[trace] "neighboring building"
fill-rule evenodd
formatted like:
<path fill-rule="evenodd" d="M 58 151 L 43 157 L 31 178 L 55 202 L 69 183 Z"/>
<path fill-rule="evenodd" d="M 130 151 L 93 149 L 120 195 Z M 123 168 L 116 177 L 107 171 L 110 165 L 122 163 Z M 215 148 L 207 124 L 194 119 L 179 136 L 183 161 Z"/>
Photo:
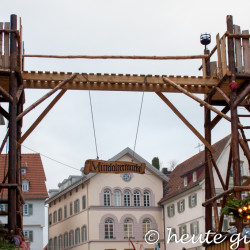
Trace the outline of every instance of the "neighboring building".
<path fill-rule="evenodd" d="M 111 161 L 132 161 L 136 163 L 146 162 L 146 167 L 145 174 L 128 173 L 122 174 L 95 174 L 91 173 L 87 175 L 77 176 L 71 176 L 66 180 L 59 184 L 59 191 L 52 190 L 50 197 L 46 202 L 49 206 L 49 242 L 48 246 L 50 250 L 60 249 L 103 250 L 116 250 L 133 249 L 129 239 L 130 239 L 138 250 L 142 245 L 148 250 L 154 250 L 154 245 L 147 244 L 144 240 L 145 233 L 151 229 L 159 230 L 161 249 L 164 249 L 164 236 L 162 208 L 158 205 L 158 201 L 163 197 L 163 184 L 169 181 L 167 177 L 137 154 L 127 148 L 109 160 Z"/>
<path fill-rule="evenodd" d="M 196 235 L 196 240 L 199 234 L 205 233 L 205 208 L 201 206 L 205 199 L 205 183 L 204 179 L 205 175 L 204 158 L 204 151 L 202 151 L 177 166 L 170 175 L 170 180 L 164 188 L 165 197 L 159 203 L 164 206 L 165 223 L 165 239 L 166 249 L 171 250 L 182 249 L 183 246 L 187 249 L 198 250 L 202 249 L 201 244 L 198 242 L 195 244 L 190 243 L 183 245 L 174 241 L 167 243 L 169 229 L 168 231 L 167 228 L 172 228 L 172 233 L 176 233 L 178 240 L 182 234 Z M 216 152 L 213 156 L 223 177 L 225 180 L 227 169 L 230 147 L 230 136 L 228 136 L 213 145 Z M 250 175 L 248 167 L 248 162 L 240 148 L 241 169 L 243 178 Z M 223 191 L 216 173 L 213 168 L 213 172 L 215 183 L 216 193 L 219 194 Z M 231 218 L 224 218 L 223 228 L 224 232 L 229 226 L 229 222 Z M 229 182 L 232 184 L 232 175 Z"/>
<path fill-rule="evenodd" d="M 31 250 L 39 250 L 43 249 L 43 229 L 45 225 L 45 214 L 44 203 L 48 196 L 48 195 L 45 183 L 46 179 L 41 159 L 40 154 L 22 154 L 21 159 L 21 164 L 22 186 L 23 196 L 25 200 L 25 204 L 23 206 L 23 229 L 25 237 L 29 237 Z M 0 179 L 3 180 L 4 171 L 6 175 L 6 173 L 8 166 L 8 157 L 5 155 L 0 155 Z M 0 210 L 7 210 L 7 205 L 0 204 Z M 0 218 L 2 223 L 7 223 L 7 216 Z M 3 192 L 1 198 L 2 199 L 7 199 L 6 192 Z"/>

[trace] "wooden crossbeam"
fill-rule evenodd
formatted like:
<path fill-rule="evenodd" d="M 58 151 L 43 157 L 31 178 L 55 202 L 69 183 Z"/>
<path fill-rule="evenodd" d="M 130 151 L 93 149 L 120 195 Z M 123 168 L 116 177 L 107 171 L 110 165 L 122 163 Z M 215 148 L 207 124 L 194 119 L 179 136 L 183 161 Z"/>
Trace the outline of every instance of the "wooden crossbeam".
<path fill-rule="evenodd" d="M 216 151 L 214 149 L 207 141 L 186 119 L 177 109 L 168 99 L 166 96 L 159 92 L 155 93 L 167 104 L 170 108 L 184 123 L 196 136 L 200 139 L 209 150 L 213 153 Z"/>
<path fill-rule="evenodd" d="M 186 90 L 169 79 L 164 77 L 163 80 L 171 85 L 177 89 L 181 92 L 185 94 L 201 104 L 209 109 L 213 111 L 227 120 L 231 122 L 231 118 L 226 115 L 217 109 L 213 107 L 213 106 L 202 100 L 196 96 Z M 242 125 L 240 124 L 237 125 L 240 127 L 242 127 Z"/>

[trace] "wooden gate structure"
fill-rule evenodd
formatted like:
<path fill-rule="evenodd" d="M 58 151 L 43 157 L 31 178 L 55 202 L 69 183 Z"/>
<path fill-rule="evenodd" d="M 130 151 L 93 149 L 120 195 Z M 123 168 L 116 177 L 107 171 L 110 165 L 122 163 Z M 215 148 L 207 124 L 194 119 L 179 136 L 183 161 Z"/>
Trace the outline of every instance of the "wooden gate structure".
<path fill-rule="evenodd" d="M 92 90 L 115 91 L 136 91 L 155 92 L 167 105 L 191 130 L 205 145 L 205 201 L 203 205 L 205 209 L 206 231 L 212 230 L 212 209 L 215 218 L 216 232 L 221 232 L 223 217 L 219 215 L 217 200 L 223 197 L 221 207 L 225 206 L 227 195 L 233 195 L 240 199 L 242 191 L 250 191 L 250 178 L 242 184 L 240 169 L 239 147 L 241 147 L 250 165 L 250 152 L 247 139 L 243 130 L 250 128 L 250 126 L 245 126 L 240 122 L 240 117 L 250 117 L 250 115 L 238 114 L 237 107 L 242 106 L 250 113 L 250 56 L 249 35 L 248 31 L 240 31 L 240 27 L 233 24 L 232 16 L 227 16 L 227 30 L 222 37 L 216 36 L 216 45 L 211 51 L 205 50 L 203 55 L 187 56 L 164 56 L 160 57 L 150 56 L 75 56 L 31 55 L 24 54 L 22 38 L 22 25 L 17 29 L 17 15 L 11 15 L 10 23 L 0 23 L 0 102 L 9 102 L 9 113 L 0 105 L 0 112 L 9 122 L 9 127 L 0 149 L 1 154 L 7 140 L 9 140 L 8 165 L 8 171 L 0 185 L 0 189 L 8 193 L 7 199 L 0 201 L 0 203 L 8 203 L 8 212 L 0 211 L 1 215 L 8 215 L 8 226 L 9 234 L 18 233 L 22 235 L 22 204 L 25 202 L 22 195 L 21 176 L 21 144 L 36 127 L 67 90 Z M 203 77 L 187 76 L 132 75 L 69 73 L 24 71 L 24 57 L 71 58 L 110 59 L 176 60 L 197 59 L 202 60 Z M 221 119 L 225 119 L 231 123 L 231 147 L 227 170 L 227 176 L 223 179 L 213 157 L 214 150 L 211 144 L 211 132 Z M 197 131 L 165 96 L 163 92 L 181 93 L 186 95 L 198 102 L 204 107 L 205 123 L 205 129 L 204 136 Z M 26 132 L 22 136 L 22 129 L 23 117 L 50 96 L 57 91 L 60 92 Z M 38 89 L 50 89 L 48 93 L 42 97 L 29 107 L 23 110 L 25 99 L 25 92 L 27 88 Z M 224 190 L 220 195 L 216 195 L 212 168 L 214 168 Z M 229 189 L 229 180 L 231 163 L 233 165 L 234 179 L 234 187 Z M 240 232 L 243 227 L 243 221 L 239 219 L 234 222 Z M 210 62 L 210 57 L 217 52 L 217 66 Z M 204 94 L 204 101 L 194 94 Z M 211 111 L 218 115 L 211 121 Z M 216 106 L 223 106 L 222 110 L 217 109 Z M 226 115 L 230 110 L 230 116 Z"/>

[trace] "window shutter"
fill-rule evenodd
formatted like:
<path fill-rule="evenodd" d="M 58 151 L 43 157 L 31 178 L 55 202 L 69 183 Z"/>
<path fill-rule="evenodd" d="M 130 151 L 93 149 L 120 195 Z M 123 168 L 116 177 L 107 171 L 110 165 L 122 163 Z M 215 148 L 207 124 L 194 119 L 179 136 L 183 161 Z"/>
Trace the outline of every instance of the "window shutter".
<path fill-rule="evenodd" d="M 33 214 L 33 204 L 28 204 L 28 214 L 31 215 Z"/>
<path fill-rule="evenodd" d="M 82 209 L 86 209 L 86 196 L 83 196 L 82 199 Z"/>
<path fill-rule="evenodd" d="M 192 222 L 190 225 L 191 237 L 194 233 L 194 224 Z"/>
<path fill-rule="evenodd" d="M 189 198 L 189 208 L 193 207 L 191 205 L 191 196 L 187 197 Z"/>
<path fill-rule="evenodd" d="M 178 213 L 180 213 L 180 202 L 181 201 L 177 202 Z"/>
<path fill-rule="evenodd" d="M 185 210 L 185 200 L 183 200 L 183 213 Z"/>
<path fill-rule="evenodd" d="M 29 231 L 29 238 L 30 242 L 33 242 L 33 231 Z"/>
<path fill-rule="evenodd" d="M 179 227 L 179 238 L 181 238 L 182 234 L 182 227 Z"/>
<path fill-rule="evenodd" d="M 197 234 L 199 234 L 199 221 L 197 221 Z"/>
<path fill-rule="evenodd" d="M 187 232 L 187 226 L 185 224 L 184 229 L 184 234 L 188 233 Z"/>
<path fill-rule="evenodd" d="M 173 205 L 173 217 L 175 214 L 175 205 L 173 203 L 172 207 Z"/>
<path fill-rule="evenodd" d="M 170 217 L 170 206 L 167 207 L 168 217 Z"/>
<path fill-rule="evenodd" d="M 195 192 L 195 207 L 197 204 L 197 194 Z"/>

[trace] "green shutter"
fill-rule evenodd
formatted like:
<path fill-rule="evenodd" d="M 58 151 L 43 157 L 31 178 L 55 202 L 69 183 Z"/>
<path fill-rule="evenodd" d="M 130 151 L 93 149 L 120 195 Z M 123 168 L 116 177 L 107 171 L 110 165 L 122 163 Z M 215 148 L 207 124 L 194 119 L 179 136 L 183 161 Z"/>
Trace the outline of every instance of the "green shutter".
<path fill-rule="evenodd" d="M 178 213 L 180 213 L 180 202 L 181 201 L 177 202 Z"/>
<path fill-rule="evenodd" d="M 170 206 L 167 207 L 168 217 L 170 217 Z"/>
<path fill-rule="evenodd" d="M 197 234 L 199 234 L 199 221 L 197 221 Z"/>
<path fill-rule="evenodd" d="M 189 208 L 193 207 L 191 205 L 191 196 L 187 197 L 189 198 Z"/>
<path fill-rule="evenodd" d="M 195 192 L 195 207 L 197 204 L 197 194 Z"/>
<path fill-rule="evenodd" d="M 183 201 L 183 213 L 185 210 L 185 198 Z"/>
<path fill-rule="evenodd" d="M 192 223 L 191 222 L 190 227 L 191 237 L 194 233 L 194 224 Z"/>
<path fill-rule="evenodd" d="M 173 203 L 172 207 L 173 205 L 173 217 L 175 214 L 175 205 Z"/>
<path fill-rule="evenodd" d="M 33 231 L 29 231 L 29 238 L 30 242 L 33 242 Z"/>
<path fill-rule="evenodd" d="M 179 238 L 181 238 L 182 234 L 182 229 L 181 228 L 183 227 L 179 227 Z"/>
<path fill-rule="evenodd" d="M 33 214 L 33 204 L 28 204 L 28 214 L 31 215 Z"/>
<path fill-rule="evenodd" d="M 184 229 L 184 234 L 187 234 L 187 226 L 185 224 Z"/>
<path fill-rule="evenodd" d="M 83 196 L 82 199 L 82 209 L 86 209 L 86 196 Z"/>

